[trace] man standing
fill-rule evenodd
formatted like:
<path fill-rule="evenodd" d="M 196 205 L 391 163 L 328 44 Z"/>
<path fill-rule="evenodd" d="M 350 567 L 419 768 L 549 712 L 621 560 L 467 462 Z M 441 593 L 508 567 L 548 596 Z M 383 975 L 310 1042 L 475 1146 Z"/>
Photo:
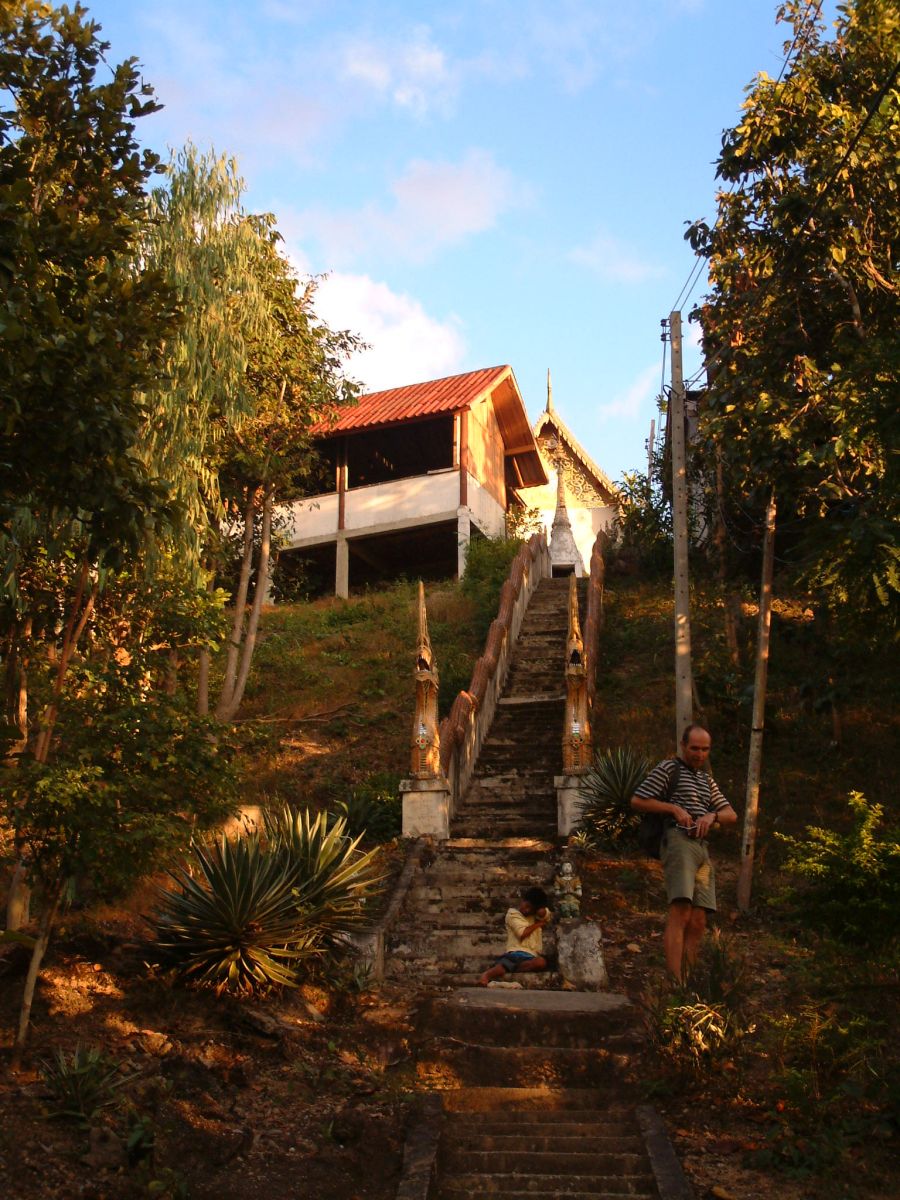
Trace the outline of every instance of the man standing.
<path fill-rule="evenodd" d="M 666 819 L 660 851 L 669 906 L 664 935 L 664 951 L 668 969 L 678 982 L 683 982 L 685 963 L 689 966 L 695 963 L 707 921 L 707 913 L 716 911 L 714 875 L 706 840 L 713 825 L 731 826 L 736 824 L 737 816 L 706 769 L 711 746 L 711 734 L 702 726 L 693 723 L 683 732 L 679 756 L 658 763 L 637 789 L 630 804 L 640 813 L 659 813 Z"/>

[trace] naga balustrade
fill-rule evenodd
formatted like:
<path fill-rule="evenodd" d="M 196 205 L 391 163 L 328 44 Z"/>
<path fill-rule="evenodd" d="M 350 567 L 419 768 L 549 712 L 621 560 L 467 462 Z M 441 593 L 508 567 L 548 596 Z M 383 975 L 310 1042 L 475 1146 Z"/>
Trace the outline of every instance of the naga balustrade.
<path fill-rule="evenodd" d="M 513 651 L 529 601 L 540 580 L 552 574 L 546 535 L 536 533 L 518 552 L 501 590 L 498 615 L 489 629 L 483 654 L 475 664 L 469 688 L 460 692 L 434 738 L 439 680 L 435 657 L 428 638 L 424 591 L 420 584 L 419 603 L 419 638 L 416 657 L 416 700 L 411 758 L 411 777 L 401 782 L 404 836 L 429 835 L 441 840 L 449 837 L 450 822 L 471 781 L 483 741 L 489 730 L 507 675 Z"/>
<path fill-rule="evenodd" d="M 565 670 L 566 694 L 562 749 L 563 773 L 569 776 L 584 773 L 590 765 L 592 754 L 592 741 L 588 699 L 585 649 L 580 626 L 577 581 L 573 572 L 569 577 L 568 618 Z"/>
<path fill-rule="evenodd" d="M 581 632 L 576 578 L 570 575 L 569 618 L 565 665 L 566 701 L 562 738 L 563 774 L 555 779 L 557 793 L 558 833 L 567 837 L 580 820 L 581 804 L 580 788 L 581 778 L 590 767 L 593 755 L 594 716 L 605 566 L 601 545 L 605 535 L 601 532 L 596 539 L 592 551 L 587 589 L 587 608 L 583 637 Z"/>

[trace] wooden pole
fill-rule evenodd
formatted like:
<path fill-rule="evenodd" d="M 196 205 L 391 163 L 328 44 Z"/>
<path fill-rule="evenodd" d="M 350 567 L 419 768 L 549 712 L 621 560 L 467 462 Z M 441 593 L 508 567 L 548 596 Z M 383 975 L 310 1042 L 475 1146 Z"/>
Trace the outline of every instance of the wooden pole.
<path fill-rule="evenodd" d="M 680 744 L 681 735 L 693 719 L 693 698 L 691 652 L 688 546 L 688 497 L 686 467 L 685 424 L 685 392 L 683 380 L 681 316 L 680 311 L 673 311 L 669 318 L 672 382 L 670 415 L 672 458 L 674 570 L 676 713 L 676 745 Z"/>
<path fill-rule="evenodd" d="M 759 611 L 753 710 L 747 777 L 746 801 L 737 892 L 738 908 L 746 912 L 750 904 L 757 826 L 765 707 L 771 623 L 774 544 L 776 525 L 776 499 L 773 487 L 767 507 Z"/>

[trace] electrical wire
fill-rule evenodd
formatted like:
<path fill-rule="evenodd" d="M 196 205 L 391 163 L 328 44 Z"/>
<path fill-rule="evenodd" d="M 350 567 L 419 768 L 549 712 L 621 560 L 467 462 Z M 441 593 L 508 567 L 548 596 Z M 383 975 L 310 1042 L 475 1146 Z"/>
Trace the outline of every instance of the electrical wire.
<path fill-rule="evenodd" d="M 749 316 L 763 300 L 789 266 L 800 245 L 800 240 L 834 186 L 885 97 L 900 73 L 900 60 L 898 60 L 889 76 L 877 92 L 851 142 L 837 166 L 830 175 L 799 228 L 792 235 L 782 262 L 769 276 L 763 284 L 754 294 L 745 316 Z M 708 371 L 715 365 L 725 361 L 731 348 L 723 346 L 708 360 L 694 377 L 695 380 L 704 370 Z"/>
<path fill-rule="evenodd" d="M 807 6 L 782 62 L 775 84 L 776 88 L 781 82 L 801 34 L 813 22 L 818 20 L 824 0 L 808 0 Z M 678 310 L 680 305 L 686 304 L 696 287 L 700 271 L 705 260 L 702 256 L 698 256 L 697 262 L 689 273 L 687 278 L 676 300 L 669 308 L 669 312 Z M 732 196 L 736 191 L 742 191 L 744 186 L 742 182 L 739 187 L 734 180 L 726 193 Z M 815 7 L 815 13 L 810 17 L 812 8 Z"/>

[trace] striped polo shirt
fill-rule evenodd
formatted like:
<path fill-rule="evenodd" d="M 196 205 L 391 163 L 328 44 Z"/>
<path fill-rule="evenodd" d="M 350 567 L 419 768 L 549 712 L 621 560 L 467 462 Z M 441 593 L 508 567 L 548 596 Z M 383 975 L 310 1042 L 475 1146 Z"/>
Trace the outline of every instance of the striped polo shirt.
<path fill-rule="evenodd" d="M 633 793 L 640 799 L 653 799 L 670 802 L 684 808 L 695 822 L 710 811 L 719 811 L 729 805 L 715 781 L 707 771 L 696 771 L 681 760 L 678 783 L 671 797 L 667 795 L 673 772 L 677 770 L 676 759 L 667 759 L 658 763 Z"/>

